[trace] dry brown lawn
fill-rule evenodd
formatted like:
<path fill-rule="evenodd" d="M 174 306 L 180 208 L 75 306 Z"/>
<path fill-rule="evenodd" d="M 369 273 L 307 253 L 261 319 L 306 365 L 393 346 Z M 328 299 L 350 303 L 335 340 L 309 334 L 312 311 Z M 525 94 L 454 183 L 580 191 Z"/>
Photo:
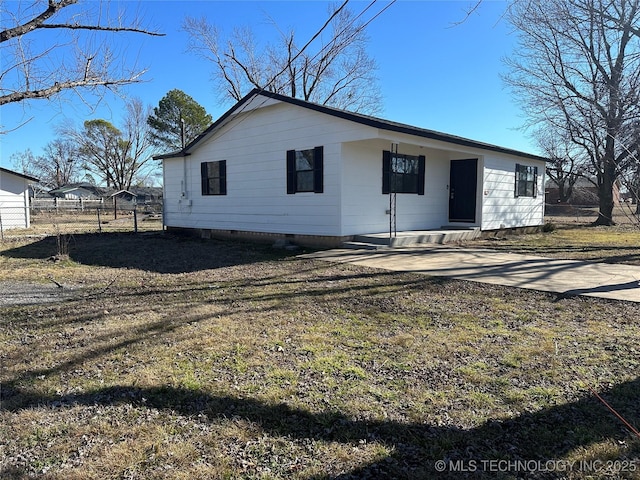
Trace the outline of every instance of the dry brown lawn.
<path fill-rule="evenodd" d="M 592 394 L 592 388 L 635 428 L 640 427 L 640 304 L 584 298 L 558 298 L 550 294 L 305 260 L 261 246 L 200 240 L 161 235 L 74 235 L 67 260 L 52 263 L 56 239 L 0 243 L 0 289 L 9 283 L 46 289 L 48 302 L 15 303 L 8 294 L 0 305 L 0 477 L 57 479 L 250 478 L 270 479 L 373 478 L 640 478 L 640 440 Z"/>

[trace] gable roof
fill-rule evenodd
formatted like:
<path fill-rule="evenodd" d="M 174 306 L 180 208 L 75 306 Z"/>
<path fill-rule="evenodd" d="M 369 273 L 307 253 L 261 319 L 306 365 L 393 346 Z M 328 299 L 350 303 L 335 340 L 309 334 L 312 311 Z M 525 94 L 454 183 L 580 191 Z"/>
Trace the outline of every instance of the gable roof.
<path fill-rule="evenodd" d="M 132 197 L 137 197 L 138 195 L 128 190 L 124 189 L 120 190 L 110 194 L 109 197 L 113 197 L 123 195 L 128 195 Z"/>
<path fill-rule="evenodd" d="M 508 148 L 477 141 L 462 137 L 391 121 L 380 118 L 339 109 L 255 88 L 237 103 L 183 149 L 178 151 L 152 157 L 157 160 L 180 157 L 190 155 L 190 151 L 210 134 L 219 128 L 235 113 L 256 96 L 261 96 L 308 109 L 364 125 L 384 130 L 436 140 L 467 147 L 476 148 L 542 161 L 548 161 L 548 158 Z"/>
<path fill-rule="evenodd" d="M 35 182 L 39 182 L 40 180 L 34 177 L 24 174 L 20 173 L 1 167 L 0 168 L 0 172 L 2 172 L 13 175 Z"/>

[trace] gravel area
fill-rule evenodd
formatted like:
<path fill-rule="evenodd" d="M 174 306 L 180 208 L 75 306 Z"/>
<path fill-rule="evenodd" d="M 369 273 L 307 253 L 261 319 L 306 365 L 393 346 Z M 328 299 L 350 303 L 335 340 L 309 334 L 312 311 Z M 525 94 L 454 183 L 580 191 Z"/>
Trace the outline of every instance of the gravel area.
<path fill-rule="evenodd" d="M 35 283 L 19 281 L 0 281 L 0 306 L 31 305 L 58 302 L 70 297 L 74 290 L 65 286 L 61 287 L 54 283 Z"/>

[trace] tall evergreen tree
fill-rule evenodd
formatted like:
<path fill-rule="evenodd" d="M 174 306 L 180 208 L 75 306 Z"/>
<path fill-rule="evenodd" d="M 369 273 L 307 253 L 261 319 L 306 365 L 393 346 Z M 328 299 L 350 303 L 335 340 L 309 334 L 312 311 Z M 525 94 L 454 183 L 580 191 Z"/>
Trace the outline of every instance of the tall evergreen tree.
<path fill-rule="evenodd" d="M 152 130 L 152 138 L 156 146 L 177 150 L 183 147 L 183 132 L 182 121 L 184 121 L 184 143 L 187 144 L 205 130 L 212 122 L 212 117 L 206 112 L 205 108 L 200 105 L 191 97 L 181 90 L 173 89 L 166 94 L 160 101 L 158 107 L 153 108 L 153 114 L 148 117 L 147 122 Z"/>

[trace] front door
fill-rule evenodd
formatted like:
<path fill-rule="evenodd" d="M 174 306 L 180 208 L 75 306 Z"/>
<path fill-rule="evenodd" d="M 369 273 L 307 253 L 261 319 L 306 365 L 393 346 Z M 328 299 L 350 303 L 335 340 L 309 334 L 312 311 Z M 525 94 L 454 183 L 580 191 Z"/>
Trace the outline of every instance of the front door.
<path fill-rule="evenodd" d="M 464 222 L 475 223 L 476 219 L 477 170 L 477 159 L 465 159 L 463 160 L 452 160 L 450 164 L 449 207 L 449 222 Z"/>

